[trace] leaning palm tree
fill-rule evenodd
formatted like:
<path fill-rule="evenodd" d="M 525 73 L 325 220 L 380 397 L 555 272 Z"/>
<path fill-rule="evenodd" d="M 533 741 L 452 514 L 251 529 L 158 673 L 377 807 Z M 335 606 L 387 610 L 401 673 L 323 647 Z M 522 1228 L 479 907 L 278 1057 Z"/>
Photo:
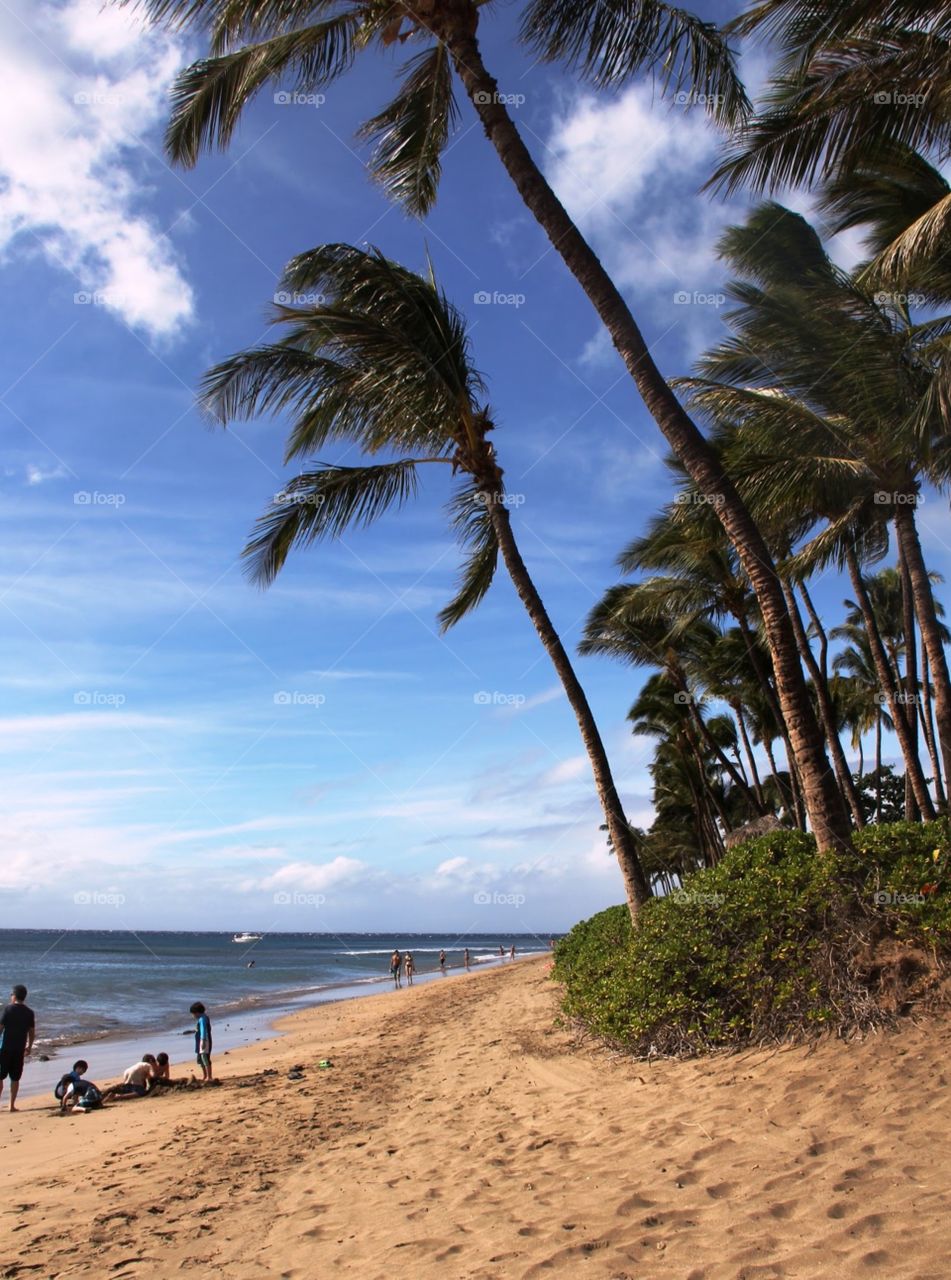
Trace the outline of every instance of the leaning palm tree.
<path fill-rule="evenodd" d="M 220 423 L 283 411 L 293 418 L 285 456 L 304 467 L 261 517 L 245 552 L 251 577 L 265 586 L 275 579 L 292 548 L 340 536 L 352 525 L 367 525 L 415 496 L 422 467 L 444 465 L 456 480 L 449 505 L 453 527 L 466 556 L 457 594 L 439 615 L 443 629 L 453 626 L 479 604 L 490 587 L 500 556 L 555 668 L 577 720 L 594 775 L 609 834 L 621 868 L 632 916 L 650 895 L 593 714 L 563 646 L 522 559 L 512 529 L 501 468 L 489 436 L 494 424 L 482 379 L 472 364 L 465 321 L 430 278 L 423 278 L 380 255 L 345 245 L 328 245 L 303 254 L 288 264 L 284 285 L 291 292 L 313 291 L 323 300 L 319 306 L 277 308 L 276 319 L 286 330 L 280 341 L 241 352 L 208 371 L 202 387 L 202 407 Z M 345 466 L 312 461 L 320 449 L 334 441 L 348 441 L 365 455 L 359 465 Z"/>
<path fill-rule="evenodd" d="M 701 493 L 712 503 L 739 556 L 759 602 L 781 702 L 820 850 L 848 841 L 849 817 L 834 783 L 798 655 L 795 636 L 768 547 L 718 457 L 662 375 L 623 296 L 545 178 L 515 124 L 497 82 L 484 63 L 477 33 L 486 6 L 478 0 L 428 0 L 412 6 L 385 0 L 117 0 L 139 6 L 155 20 L 177 28 L 196 28 L 208 33 L 211 54 L 183 72 L 173 92 L 173 112 L 167 135 L 167 152 L 176 163 L 193 165 L 203 147 L 227 145 L 247 104 L 268 84 L 293 83 L 303 93 L 328 85 L 347 70 L 361 50 L 411 42 L 421 48 L 404 69 L 405 78 L 394 100 L 362 127 L 363 136 L 376 144 L 370 167 L 389 194 L 413 214 L 424 215 L 435 201 L 442 155 L 454 122 L 453 75 L 457 76 L 499 158 L 522 199 L 597 311 L 650 413 Z M 641 70 L 655 73 L 665 88 L 681 88 L 710 105 L 721 122 L 739 121 L 749 107 L 729 46 L 718 28 L 663 0 L 639 0 L 633 5 L 595 5 L 575 0 L 530 0 L 522 24 L 522 39 L 539 59 L 563 62 L 600 87 L 614 87 Z"/>

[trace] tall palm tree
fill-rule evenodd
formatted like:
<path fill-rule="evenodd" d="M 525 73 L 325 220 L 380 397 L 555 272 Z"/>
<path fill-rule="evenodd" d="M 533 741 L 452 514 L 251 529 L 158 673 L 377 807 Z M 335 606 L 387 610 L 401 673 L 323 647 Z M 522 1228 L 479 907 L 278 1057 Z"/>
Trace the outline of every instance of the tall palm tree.
<path fill-rule="evenodd" d="M 699 490 L 714 504 L 759 601 L 782 707 L 819 849 L 848 841 L 848 815 L 829 770 L 822 739 L 805 681 L 786 604 L 767 545 L 716 454 L 663 377 L 624 298 L 546 180 L 515 125 L 497 82 L 483 62 L 477 31 L 485 7 L 476 0 L 426 0 L 414 6 L 376 0 L 118 0 L 140 5 L 156 22 L 208 31 L 211 54 L 185 71 L 176 85 L 166 147 L 175 162 L 193 165 L 203 147 L 227 144 L 246 105 L 266 84 L 293 81 L 301 91 L 325 86 L 347 70 L 361 49 L 411 41 L 425 46 L 405 68 L 407 75 L 393 101 L 362 128 L 376 145 L 370 167 L 389 192 L 412 213 L 426 213 L 436 196 L 441 155 L 451 129 L 453 113 L 452 73 L 458 77 L 495 151 L 523 201 L 594 306 L 652 416 Z M 635 6 L 592 5 L 578 0 L 530 0 L 522 25 L 522 39 L 541 60 L 563 61 L 597 86 L 614 87 L 640 70 L 656 72 L 665 87 L 687 86 L 709 103 L 723 122 L 738 120 L 749 107 L 728 45 L 717 28 L 662 0 L 639 0 Z"/>
<path fill-rule="evenodd" d="M 817 235 L 801 217 L 775 204 L 764 204 L 724 237 L 721 250 L 742 276 L 730 288 L 740 307 L 727 318 L 734 333 L 699 362 L 703 377 L 685 380 L 694 405 L 719 423 L 724 450 L 747 502 L 763 521 L 781 512 L 798 536 L 824 516 L 826 524 L 795 557 L 802 569 L 838 558 L 849 570 L 861 604 L 860 544 L 874 560 L 887 549 L 887 523 L 894 524 L 902 559 L 909 567 L 917 617 L 935 680 L 935 706 L 942 757 L 951 761 L 951 685 L 931 586 L 917 533 L 915 510 L 922 475 L 945 484 L 948 429 L 933 391 L 943 372 L 932 352 L 935 322 L 914 326 L 902 310 L 882 301 L 830 263 Z M 922 813 L 933 812 L 895 681 L 883 668 L 882 683 Z"/>
<path fill-rule="evenodd" d="M 457 595 L 439 614 L 444 630 L 475 609 L 489 588 L 500 556 L 551 660 L 578 721 L 611 838 L 622 872 L 632 915 L 650 895 L 591 708 L 517 547 L 509 515 L 502 472 L 489 436 L 495 426 L 482 379 L 473 366 L 464 319 L 435 285 L 378 254 L 343 245 L 327 245 L 297 257 L 287 267 L 284 284 L 290 292 L 312 292 L 329 301 L 310 307 L 278 307 L 275 318 L 286 330 L 280 341 L 243 351 L 208 371 L 202 389 L 202 407 L 219 423 L 285 411 L 293 418 L 285 456 L 305 467 L 270 504 L 245 550 L 252 578 L 266 586 L 277 576 L 292 548 L 341 535 L 352 525 L 366 525 L 415 496 L 421 467 L 442 464 L 457 478 L 449 505 L 452 523 L 466 557 Z M 365 457 L 357 466 L 342 466 L 313 461 L 319 451 L 334 441 L 350 441 Z"/>

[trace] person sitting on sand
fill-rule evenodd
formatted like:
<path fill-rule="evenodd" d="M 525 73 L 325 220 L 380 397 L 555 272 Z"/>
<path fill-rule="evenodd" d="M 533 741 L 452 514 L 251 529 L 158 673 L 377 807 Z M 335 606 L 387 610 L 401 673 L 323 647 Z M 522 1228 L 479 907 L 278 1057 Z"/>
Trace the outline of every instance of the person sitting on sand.
<path fill-rule="evenodd" d="M 213 1077 L 211 1058 L 212 1044 L 212 1035 L 211 1024 L 204 1005 L 200 1002 L 195 1002 L 190 1008 L 190 1012 L 196 1017 L 195 1040 L 196 1063 L 202 1068 L 202 1083 L 212 1083 Z"/>
<path fill-rule="evenodd" d="M 78 1060 L 73 1065 L 72 1070 L 61 1078 L 54 1091 L 54 1095 L 59 1099 L 61 1113 L 73 1110 L 82 1098 L 81 1110 L 90 1109 L 101 1104 L 102 1098 L 101 1092 L 94 1083 L 84 1078 L 89 1064 L 84 1060 Z"/>
<path fill-rule="evenodd" d="M 15 1103 L 17 1096 L 25 1058 L 31 1053 L 35 1035 L 35 1017 L 33 1012 L 25 1003 L 28 992 L 26 986 L 18 983 L 12 990 L 10 1004 L 5 1007 L 0 1015 L 0 1097 L 2 1097 L 4 1083 L 8 1075 L 10 1080 L 10 1112 L 17 1111 Z"/>
<path fill-rule="evenodd" d="M 401 979 L 402 957 L 399 949 L 394 949 L 391 957 L 390 968 L 394 981 L 395 988 L 401 988 Z"/>
<path fill-rule="evenodd" d="M 157 1063 L 155 1057 L 145 1053 L 139 1062 L 126 1069 L 121 1082 L 105 1090 L 102 1095 L 103 1102 L 116 1098 L 120 1100 L 136 1097 L 144 1097 L 150 1088 Z"/>
<path fill-rule="evenodd" d="M 415 969 L 415 963 L 413 955 L 407 951 L 404 958 L 404 966 L 405 974 L 408 986 L 412 986 Z"/>

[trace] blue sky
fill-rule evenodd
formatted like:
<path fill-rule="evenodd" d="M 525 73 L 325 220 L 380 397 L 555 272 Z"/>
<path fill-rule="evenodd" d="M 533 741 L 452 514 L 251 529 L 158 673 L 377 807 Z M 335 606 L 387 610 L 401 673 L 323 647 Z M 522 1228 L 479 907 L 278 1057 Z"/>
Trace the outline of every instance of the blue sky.
<path fill-rule="evenodd" d="M 575 724 L 531 627 L 501 575 L 480 612 L 443 638 L 434 623 L 458 567 L 435 477 L 412 509 L 296 558 L 266 594 L 244 580 L 238 556 L 252 521 L 283 482 L 281 423 L 264 420 L 227 433 L 209 431 L 193 410 L 194 387 L 209 364 L 262 338 L 281 267 L 292 254 L 326 241 L 370 242 L 412 267 L 431 256 L 443 286 L 470 317 L 476 360 L 488 379 L 509 490 L 524 499 L 513 514 L 525 557 L 569 649 L 597 598 L 617 578 L 614 557 L 670 492 L 662 440 L 602 336 L 591 309 L 515 196 L 466 103 L 446 160 L 439 204 L 424 226 L 389 205 L 368 179 L 354 128 L 385 102 L 398 58 L 371 58 L 312 105 L 257 101 L 226 155 L 205 156 L 193 172 L 170 171 L 160 155 L 168 83 L 199 46 L 145 31 L 97 0 L 11 1 L 0 10 L 0 51 L 7 90 L 0 105 L 0 270 L 3 282 L 0 497 L 4 551 L 0 576 L 0 787 L 6 816 L 0 841 L 0 900 L 9 923 L 27 926 L 303 929 L 450 928 L 550 932 L 621 897 L 620 876 L 597 828 L 600 818 Z M 599 97 L 519 54 L 511 39 L 516 12 L 504 8 L 484 22 L 484 53 L 534 154 L 625 290 L 665 372 L 678 375 L 719 331 L 715 235 L 739 210 L 695 194 L 716 155 L 717 137 L 700 115 L 668 110 L 644 84 Z M 623 719 L 644 675 L 598 660 L 578 660 L 633 820 L 649 823 L 648 743 L 631 738 Z M 920 511 L 923 538 L 933 567 L 947 569 L 947 507 L 933 498 Z M 838 622 L 842 585 L 826 579 L 816 593 L 830 620 Z M 752 82 L 763 76 L 759 54 L 745 60 Z"/>

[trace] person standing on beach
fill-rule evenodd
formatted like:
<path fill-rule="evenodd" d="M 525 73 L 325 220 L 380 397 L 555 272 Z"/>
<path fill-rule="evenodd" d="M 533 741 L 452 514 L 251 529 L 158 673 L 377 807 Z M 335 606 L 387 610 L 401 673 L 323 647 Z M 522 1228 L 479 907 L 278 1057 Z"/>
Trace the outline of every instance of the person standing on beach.
<path fill-rule="evenodd" d="M 514 943 L 511 945 L 510 954 L 510 959 L 514 961 L 516 957 L 516 947 Z"/>
<path fill-rule="evenodd" d="M 398 989 L 402 987 L 401 979 L 402 957 L 399 949 L 394 949 L 391 957 L 390 968 L 394 981 L 394 986 Z"/>
<path fill-rule="evenodd" d="M 28 992 L 24 985 L 18 983 L 12 990 L 10 1004 L 5 1007 L 0 1017 L 0 1100 L 2 1096 L 5 1079 L 10 1078 L 10 1112 L 18 1111 L 15 1105 L 25 1057 L 31 1053 L 35 1035 L 35 1014 L 25 1003 Z"/>
<path fill-rule="evenodd" d="M 205 1007 L 201 1002 L 195 1002 L 190 1008 L 190 1012 L 196 1017 L 195 1040 L 196 1063 L 202 1068 L 202 1083 L 210 1083 L 213 1078 L 211 1058 L 212 1046 L 212 1033 L 210 1020 L 206 1012 Z"/>
<path fill-rule="evenodd" d="M 467 972 L 470 970 L 470 956 L 469 949 L 466 947 L 463 954 L 464 966 Z"/>
<path fill-rule="evenodd" d="M 404 968 L 408 986 L 412 986 L 415 969 L 415 963 L 413 955 L 407 951 L 404 960 Z"/>
<path fill-rule="evenodd" d="M 439 954 L 439 966 L 442 973 L 445 974 L 446 966 L 446 955 L 444 950 L 441 950 Z"/>
<path fill-rule="evenodd" d="M 504 948 L 502 944 L 500 944 L 499 947 L 499 956 L 500 958 L 504 958 Z"/>

